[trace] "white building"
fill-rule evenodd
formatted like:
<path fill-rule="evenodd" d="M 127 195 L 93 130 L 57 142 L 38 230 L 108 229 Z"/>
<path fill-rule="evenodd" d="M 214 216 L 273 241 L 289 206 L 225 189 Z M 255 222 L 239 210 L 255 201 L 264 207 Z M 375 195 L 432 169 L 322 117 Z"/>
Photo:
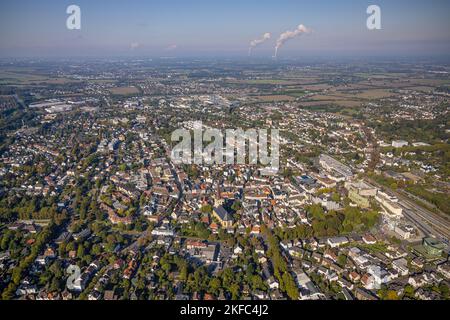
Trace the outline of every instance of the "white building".
<path fill-rule="evenodd" d="M 392 147 L 397 148 L 401 148 L 403 147 L 408 146 L 409 143 L 407 141 L 401 140 L 394 140 L 392 143 Z"/>
<path fill-rule="evenodd" d="M 346 244 L 349 242 L 347 238 L 345 237 L 336 237 L 332 238 L 329 238 L 327 241 L 328 245 L 333 248 L 335 248 Z"/>
<path fill-rule="evenodd" d="M 408 263 L 406 259 L 405 258 L 401 258 L 393 261 L 392 266 L 394 270 L 398 271 L 401 276 L 405 276 L 409 274 Z"/>

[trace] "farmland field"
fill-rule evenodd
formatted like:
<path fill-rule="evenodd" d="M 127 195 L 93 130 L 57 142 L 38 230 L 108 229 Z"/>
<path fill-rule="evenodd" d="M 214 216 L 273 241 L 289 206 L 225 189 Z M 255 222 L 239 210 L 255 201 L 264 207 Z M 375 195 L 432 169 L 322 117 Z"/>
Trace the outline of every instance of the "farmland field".
<path fill-rule="evenodd" d="M 138 94 L 139 92 L 139 90 L 135 87 L 115 87 L 117 88 L 112 88 L 108 90 L 114 95 L 129 95 Z"/>

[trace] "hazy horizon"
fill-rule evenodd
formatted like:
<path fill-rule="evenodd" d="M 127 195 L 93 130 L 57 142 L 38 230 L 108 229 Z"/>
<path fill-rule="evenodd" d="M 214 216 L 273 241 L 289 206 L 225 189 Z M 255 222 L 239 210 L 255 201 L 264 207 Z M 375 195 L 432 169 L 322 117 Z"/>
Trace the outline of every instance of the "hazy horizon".
<path fill-rule="evenodd" d="M 284 32 L 294 30 L 300 23 L 312 29 L 312 33 L 303 35 L 287 42 L 279 53 L 279 58 L 306 57 L 345 57 L 448 56 L 450 52 L 450 24 L 448 17 L 450 2 L 443 0 L 422 1 L 418 0 L 379 1 L 353 0 L 333 1 L 329 0 L 315 1 L 230 1 L 222 2 L 198 0 L 194 1 L 107 1 L 48 1 L 19 0 L 15 1 L 2 1 L 0 20 L 0 57 L 145 57 L 154 58 L 166 56 L 173 57 L 246 57 L 250 41 L 260 38 L 265 32 L 270 32 L 273 37 L 253 50 L 252 56 L 260 58 L 273 56 L 276 39 Z M 382 30 L 368 30 L 366 26 L 367 15 L 366 10 L 370 4 L 380 5 Z M 81 30 L 67 30 L 66 25 L 67 16 L 66 9 L 71 3 L 81 7 Z"/>

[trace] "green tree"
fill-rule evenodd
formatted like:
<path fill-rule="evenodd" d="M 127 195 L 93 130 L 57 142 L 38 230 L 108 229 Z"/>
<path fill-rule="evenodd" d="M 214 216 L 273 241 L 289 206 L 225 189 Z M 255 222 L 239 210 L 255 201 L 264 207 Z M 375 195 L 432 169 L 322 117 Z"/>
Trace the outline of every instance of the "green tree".
<path fill-rule="evenodd" d="M 283 275 L 283 283 L 285 287 L 286 292 L 290 299 L 295 300 L 296 300 L 299 298 L 299 294 L 298 289 L 292 276 L 287 272 L 286 271 Z"/>
<path fill-rule="evenodd" d="M 209 283 L 209 288 L 210 292 L 217 295 L 221 287 L 221 282 L 219 278 L 212 278 Z"/>
<path fill-rule="evenodd" d="M 82 259 L 84 257 L 85 251 L 83 244 L 79 244 L 77 250 L 77 258 Z"/>

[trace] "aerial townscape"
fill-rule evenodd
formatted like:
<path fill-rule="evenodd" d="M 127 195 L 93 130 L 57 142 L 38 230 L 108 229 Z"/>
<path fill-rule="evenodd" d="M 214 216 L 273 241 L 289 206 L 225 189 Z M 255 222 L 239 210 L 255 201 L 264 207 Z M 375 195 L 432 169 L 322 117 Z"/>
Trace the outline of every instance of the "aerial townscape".
<path fill-rule="evenodd" d="M 378 300 L 441 301 L 450 300 L 450 21 L 450 2 L 441 0 L 351 1 L 256 1 L 158 0 L 102 1 L 2 1 L 0 5 L 0 301 L 60 300 L 60 304 L 105 304 L 104 300 L 126 300 L 126 308 L 119 302 L 110 303 L 128 314 L 131 300 L 145 301 L 146 317 L 165 303 L 165 318 L 211 317 L 232 310 L 231 316 L 250 315 L 280 317 L 274 306 L 325 304 L 338 300 L 361 302 Z"/>
<path fill-rule="evenodd" d="M 103 61 L 57 62 L 30 60 L 2 64 L 1 104 L 0 219 L 0 287 L 2 299 L 108 299 L 222 299 L 369 299 L 448 299 L 450 274 L 449 249 L 450 220 L 449 193 L 449 66 L 387 61 L 356 64 L 309 63 L 294 61 L 206 61 L 161 59 L 131 60 L 112 59 Z M 191 130 L 199 120 L 204 127 L 280 129 L 280 171 L 265 176 L 257 164 L 175 164 L 171 158 L 171 133 L 179 127 Z M 68 266 L 78 266 L 79 272 L 68 282 L 73 271 Z"/>

